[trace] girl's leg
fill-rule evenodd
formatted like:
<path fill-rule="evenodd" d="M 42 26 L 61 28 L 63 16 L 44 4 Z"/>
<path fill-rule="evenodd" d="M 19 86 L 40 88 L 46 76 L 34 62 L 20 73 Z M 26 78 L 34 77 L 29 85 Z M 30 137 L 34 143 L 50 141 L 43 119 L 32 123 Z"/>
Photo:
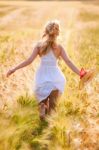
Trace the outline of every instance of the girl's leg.
<path fill-rule="evenodd" d="M 58 89 L 57 90 L 53 90 L 48 97 L 40 102 L 39 105 L 40 118 L 42 119 L 43 118 L 44 119 L 46 114 L 50 114 L 52 109 L 54 109 L 56 105 L 57 100 L 61 94 Z"/>
<path fill-rule="evenodd" d="M 47 98 L 43 100 L 39 103 L 39 108 L 40 116 L 41 120 L 43 118 L 44 119 L 45 118 L 45 114 L 49 113 L 48 112 L 49 107 L 49 103 L 48 96 Z"/>
<path fill-rule="evenodd" d="M 50 93 L 49 98 L 49 113 L 50 115 L 52 109 L 53 111 L 56 105 L 57 99 L 59 98 L 60 94 L 59 90 L 57 89 L 58 90 L 54 90 Z"/>
<path fill-rule="evenodd" d="M 46 107 L 45 111 L 45 114 L 48 114 L 49 110 L 49 98 L 47 96 L 47 98 L 44 103 L 45 103 L 45 109 Z"/>

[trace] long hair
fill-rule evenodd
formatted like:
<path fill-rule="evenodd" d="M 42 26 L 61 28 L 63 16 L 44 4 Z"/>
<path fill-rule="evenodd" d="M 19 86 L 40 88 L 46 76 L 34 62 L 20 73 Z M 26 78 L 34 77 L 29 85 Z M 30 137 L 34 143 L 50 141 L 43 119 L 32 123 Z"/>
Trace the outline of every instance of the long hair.
<path fill-rule="evenodd" d="M 40 52 L 39 50 L 39 52 L 41 56 L 46 54 L 46 52 L 47 54 L 49 50 L 52 46 L 53 50 L 56 43 L 57 37 L 59 34 L 60 29 L 59 28 L 59 21 L 58 20 L 54 20 L 52 21 L 47 22 L 46 26 L 45 24 L 44 32 L 42 36 L 42 39 L 39 45 Z"/>

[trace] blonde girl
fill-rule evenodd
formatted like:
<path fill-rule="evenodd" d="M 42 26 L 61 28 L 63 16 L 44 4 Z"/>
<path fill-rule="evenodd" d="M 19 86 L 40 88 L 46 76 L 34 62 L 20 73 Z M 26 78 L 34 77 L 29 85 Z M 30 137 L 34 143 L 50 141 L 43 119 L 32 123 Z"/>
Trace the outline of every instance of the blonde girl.
<path fill-rule="evenodd" d="M 46 114 L 50 114 L 53 109 L 55 108 L 55 104 L 60 95 L 64 92 L 64 88 L 66 84 L 66 79 L 63 73 L 60 69 L 58 65 L 58 61 L 60 57 L 62 58 L 68 67 L 70 67 L 74 73 L 75 72 L 78 76 L 82 77 L 84 76 L 86 72 L 83 72 L 81 76 L 80 71 L 75 65 L 74 65 L 68 56 L 66 52 L 61 44 L 57 42 L 57 38 L 59 35 L 60 30 L 60 26 L 59 21 L 55 20 L 54 20 L 47 22 L 46 26 L 45 24 L 44 32 L 42 36 L 42 40 L 38 42 L 37 43 L 34 48 L 32 53 L 30 57 L 26 60 L 15 67 L 9 70 L 6 75 L 7 77 L 9 76 L 17 70 L 31 64 L 38 54 L 41 59 L 40 58 L 40 63 L 35 74 L 34 86 L 34 90 L 33 91 L 35 96 L 38 101 L 40 114 L 40 118 L 43 119 L 45 118 Z"/>

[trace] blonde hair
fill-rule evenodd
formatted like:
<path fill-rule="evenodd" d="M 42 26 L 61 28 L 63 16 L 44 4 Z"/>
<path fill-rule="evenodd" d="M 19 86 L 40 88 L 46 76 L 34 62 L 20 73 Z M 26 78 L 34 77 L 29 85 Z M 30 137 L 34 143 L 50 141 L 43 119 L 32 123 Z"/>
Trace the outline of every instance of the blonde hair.
<path fill-rule="evenodd" d="M 57 35 L 58 37 L 60 29 L 59 26 L 59 21 L 58 20 L 54 20 L 52 21 L 48 21 L 46 25 L 45 26 L 44 31 L 41 42 L 40 42 L 39 46 L 40 52 L 39 50 L 40 55 L 44 55 L 48 52 L 50 47 L 53 47 L 53 49 L 55 44 L 56 44 Z"/>

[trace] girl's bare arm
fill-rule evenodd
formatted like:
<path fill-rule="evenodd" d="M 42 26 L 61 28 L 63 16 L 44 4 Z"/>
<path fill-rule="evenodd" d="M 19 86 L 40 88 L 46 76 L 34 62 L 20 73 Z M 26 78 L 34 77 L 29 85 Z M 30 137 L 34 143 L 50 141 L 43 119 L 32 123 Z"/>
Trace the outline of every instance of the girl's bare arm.
<path fill-rule="evenodd" d="M 62 58 L 65 62 L 72 70 L 73 71 L 77 74 L 80 75 L 80 71 L 73 63 L 68 56 L 66 52 L 62 46 L 61 45 L 59 46 L 61 50 L 61 56 Z"/>
<path fill-rule="evenodd" d="M 38 53 L 39 50 L 37 46 L 36 45 L 33 49 L 33 51 L 29 58 L 21 63 L 15 67 L 7 71 L 9 72 L 6 73 L 6 77 L 8 77 L 18 69 L 22 68 L 30 64 L 31 62 L 32 64 L 32 62 L 36 57 Z"/>
<path fill-rule="evenodd" d="M 33 51 L 29 58 L 18 65 L 14 68 L 16 70 L 24 67 L 32 63 L 33 61 L 36 57 L 38 53 L 38 47 L 36 45 L 33 49 Z"/>

